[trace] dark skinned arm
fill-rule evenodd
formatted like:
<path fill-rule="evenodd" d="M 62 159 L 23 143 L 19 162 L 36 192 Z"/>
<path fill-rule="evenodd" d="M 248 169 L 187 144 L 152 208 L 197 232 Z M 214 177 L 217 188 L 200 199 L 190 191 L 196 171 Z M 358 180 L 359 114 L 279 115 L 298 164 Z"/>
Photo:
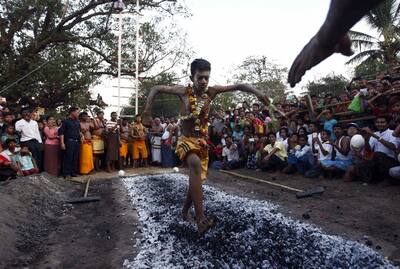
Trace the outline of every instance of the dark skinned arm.
<path fill-rule="evenodd" d="M 331 0 L 329 11 L 325 21 L 315 36 L 313 37 L 296 58 L 290 69 L 289 74 L 288 81 L 293 88 L 296 83 L 300 81 L 305 72 L 318 64 L 336 52 L 349 56 L 353 54 L 351 47 L 351 42 L 349 38 L 346 34 L 364 15 L 384 0 Z"/>
<path fill-rule="evenodd" d="M 336 143 L 332 144 L 332 145 L 336 150 L 342 154 L 342 155 L 347 156 L 350 151 L 350 139 L 346 137 L 342 139 L 341 143 L 342 144 L 338 146 L 338 145 L 334 144 Z"/>
<path fill-rule="evenodd" d="M 209 94 L 211 99 L 214 99 L 218 94 L 228 92 L 232 92 L 239 91 L 253 94 L 265 105 L 269 105 L 269 100 L 267 96 L 255 88 L 251 85 L 247 84 L 235 84 L 237 85 L 221 86 L 215 86 L 209 87 Z"/>
<path fill-rule="evenodd" d="M 143 113 L 143 122 L 146 126 L 146 120 L 148 120 L 151 114 L 151 110 L 154 100 L 158 94 L 164 93 L 167 94 L 172 94 L 181 97 L 186 94 L 186 87 L 182 86 L 167 86 L 159 85 L 161 86 L 156 86 L 152 87 L 148 96 L 145 107 Z"/>

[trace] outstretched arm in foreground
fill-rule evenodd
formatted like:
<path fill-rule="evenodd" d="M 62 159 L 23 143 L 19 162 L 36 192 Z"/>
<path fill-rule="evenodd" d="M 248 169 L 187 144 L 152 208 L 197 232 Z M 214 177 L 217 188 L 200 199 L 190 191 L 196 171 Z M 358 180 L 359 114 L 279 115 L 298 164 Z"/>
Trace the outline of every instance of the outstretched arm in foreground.
<path fill-rule="evenodd" d="M 151 115 L 151 109 L 155 98 L 158 94 L 163 93 L 177 95 L 178 97 L 182 97 L 185 94 L 186 88 L 182 86 L 167 86 L 159 85 L 161 86 L 156 86 L 152 87 L 149 94 L 147 98 L 146 104 L 142 116 L 143 114 L 143 123 L 146 123 L 149 119 Z"/>
<path fill-rule="evenodd" d="M 349 56 L 353 54 L 351 47 L 351 42 L 349 38 L 346 34 L 349 30 L 355 24 L 369 11 L 384 0 L 331 0 L 330 6 L 326 20 L 317 33 L 302 50 L 293 63 L 289 72 L 288 81 L 293 88 L 301 79 L 305 72 L 318 64 L 336 52 Z"/>

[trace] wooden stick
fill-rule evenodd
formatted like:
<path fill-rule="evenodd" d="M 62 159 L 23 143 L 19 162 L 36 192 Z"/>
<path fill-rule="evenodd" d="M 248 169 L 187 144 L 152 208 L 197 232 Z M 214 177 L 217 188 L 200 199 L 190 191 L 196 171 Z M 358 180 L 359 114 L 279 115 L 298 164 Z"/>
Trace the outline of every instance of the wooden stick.
<path fill-rule="evenodd" d="M 290 191 L 296 192 L 303 192 L 303 190 L 298 189 L 294 188 L 284 185 L 280 184 L 265 180 L 263 180 L 253 177 L 243 175 L 229 171 L 223 170 L 219 170 L 219 172 L 221 172 L 235 176 L 246 179 L 254 180 L 255 181 L 264 183 L 275 186 L 283 188 Z"/>
<path fill-rule="evenodd" d="M 86 185 L 84 195 L 83 197 L 86 198 L 88 193 L 90 183 L 91 179 L 91 177 L 89 177 L 86 183 Z"/>

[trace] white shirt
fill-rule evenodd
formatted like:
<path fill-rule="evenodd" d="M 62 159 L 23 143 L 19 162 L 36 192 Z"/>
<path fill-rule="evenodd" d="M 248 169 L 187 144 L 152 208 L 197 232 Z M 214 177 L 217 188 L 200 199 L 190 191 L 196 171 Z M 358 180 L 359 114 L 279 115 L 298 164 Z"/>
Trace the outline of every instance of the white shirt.
<path fill-rule="evenodd" d="M 395 153 L 391 150 L 385 146 L 377 139 L 373 137 L 371 137 L 369 141 L 369 144 L 373 152 L 381 152 L 385 154 L 390 157 L 395 158 Z M 388 142 L 392 143 L 398 148 L 400 145 L 400 139 L 396 137 L 393 136 L 393 130 L 387 129 L 386 131 L 380 132 L 379 131 L 374 133 L 374 134 Z"/>
<path fill-rule="evenodd" d="M 330 160 L 332 156 L 332 145 L 331 145 L 326 142 L 324 143 L 322 143 L 322 147 L 329 153 L 326 156 L 323 154 L 321 148 L 320 149 L 319 144 L 315 143 L 314 147 L 318 152 L 318 160 Z"/>
<path fill-rule="evenodd" d="M 37 122 L 33 120 L 27 121 L 24 119 L 20 119 L 22 120 L 17 121 L 15 125 L 16 132 L 17 131 L 21 133 L 21 137 L 20 142 L 25 142 L 30 140 L 35 139 L 40 143 L 42 143 L 42 140 L 40 135 L 38 126 Z"/>
<path fill-rule="evenodd" d="M 235 160 L 239 161 L 239 154 L 238 149 L 236 145 L 237 144 L 232 144 L 230 149 L 227 149 L 229 148 L 225 146 L 222 151 L 222 156 L 227 158 L 228 161 Z"/>
<path fill-rule="evenodd" d="M 311 147 L 307 145 L 306 144 L 303 148 L 297 149 L 295 151 L 295 156 L 296 158 L 300 158 L 307 154 L 311 151 Z"/>

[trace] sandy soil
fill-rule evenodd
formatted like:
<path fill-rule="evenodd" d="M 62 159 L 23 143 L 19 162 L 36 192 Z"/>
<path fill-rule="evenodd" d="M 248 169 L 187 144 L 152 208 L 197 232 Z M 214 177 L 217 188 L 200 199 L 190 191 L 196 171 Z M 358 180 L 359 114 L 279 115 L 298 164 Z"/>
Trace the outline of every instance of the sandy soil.
<path fill-rule="evenodd" d="M 135 256 L 134 242 L 140 237 L 140 226 L 135 209 L 128 202 L 128 195 L 121 181 L 112 174 L 102 173 L 90 176 L 94 179 L 89 191 L 89 196 L 101 195 L 101 201 L 92 203 L 71 205 L 65 203 L 66 199 L 82 196 L 85 185 L 78 182 L 69 182 L 44 175 L 16 180 L 0 184 L 0 236 L 2 240 L 0 247 L 0 268 L 19 268 L 27 266 L 31 268 L 121 268 L 125 259 L 132 260 Z M 339 235 L 352 240 L 358 241 L 370 246 L 397 263 L 400 261 L 400 186 L 394 186 L 384 182 L 379 184 L 363 186 L 360 182 L 344 183 L 339 180 L 315 179 L 306 179 L 296 176 L 286 176 L 279 174 L 270 174 L 242 169 L 234 172 L 241 173 L 287 185 L 295 188 L 304 189 L 314 186 L 323 186 L 327 189 L 323 195 L 311 198 L 297 199 L 293 193 L 262 183 L 242 179 L 216 171 L 210 171 L 208 184 L 230 193 L 261 200 L 269 200 L 281 206 L 281 211 L 287 215 L 316 225 L 324 229 L 327 233 Z M 158 172 L 155 168 L 126 171 L 130 174 Z M 87 181 L 88 176 L 75 179 L 81 182 Z"/>

